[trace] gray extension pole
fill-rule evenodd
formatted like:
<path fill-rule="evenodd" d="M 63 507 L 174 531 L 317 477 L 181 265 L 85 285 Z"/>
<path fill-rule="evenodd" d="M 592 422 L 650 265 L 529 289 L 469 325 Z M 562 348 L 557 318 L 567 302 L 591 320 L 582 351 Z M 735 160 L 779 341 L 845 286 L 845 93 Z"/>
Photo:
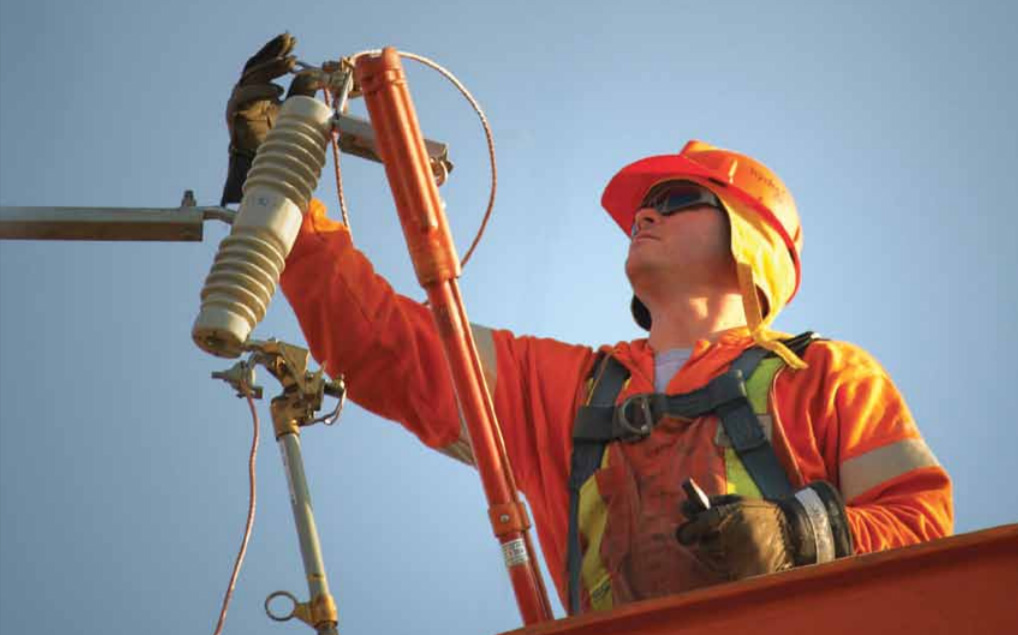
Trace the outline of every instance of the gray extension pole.
<path fill-rule="evenodd" d="M 280 436 L 278 440 L 289 485 L 291 503 L 297 531 L 305 571 L 308 583 L 310 601 L 323 597 L 332 598 L 329 588 L 313 513 L 310 495 L 305 475 L 299 435 L 295 433 L 287 433 Z M 323 635 L 338 635 L 336 626 L 320 628 L 319 633 Z"/>

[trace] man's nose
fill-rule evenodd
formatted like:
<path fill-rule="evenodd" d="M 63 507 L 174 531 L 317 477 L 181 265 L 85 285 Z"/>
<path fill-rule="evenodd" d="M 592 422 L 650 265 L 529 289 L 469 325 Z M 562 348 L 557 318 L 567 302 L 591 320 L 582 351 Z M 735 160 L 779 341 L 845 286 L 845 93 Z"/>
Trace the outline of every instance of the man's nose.
<path fill-rule="evenodd" d="M 639 233 L 643 229 L 660 221 L 661 215 L 655 208 L 645 207 L 638 210 L 636 213 L 630 235 L 634 236 Z"/>

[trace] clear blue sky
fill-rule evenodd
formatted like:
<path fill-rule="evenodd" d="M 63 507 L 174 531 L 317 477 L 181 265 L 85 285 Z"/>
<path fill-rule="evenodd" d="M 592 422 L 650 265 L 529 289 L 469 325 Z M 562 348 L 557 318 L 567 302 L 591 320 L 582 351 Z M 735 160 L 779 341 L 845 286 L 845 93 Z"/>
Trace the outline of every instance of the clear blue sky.
<path fill-rule="evenodd" d="M 490 230 L 462 283 L 472 321 L 593 345 L 640 336 L 628 313 L 629 289 L 622 270 L 626 241 L 598 206 L 602 187 L 620 165 L 645 155 L 676 151 L 691 137 L 758 155 L 783 176 L 797 198 L 805 229 L 804 286 L 777 324 L 786 331 L 814 330 L 863 345 L 882 361 L 903 391 L 929 443 L 956 480 L 957 529 L 963 533 L 1018 519 L 1018 492 L 1011 467 L 1018 442 L 1013 385 L 1018 309 L 1018 221 L 1010 201 L 1018 165 L 1016 4 L 1008 2 L 505 2 L 72 2 L 0 0 L 0 205 L 171 206 L 193 188 L 201 204 L 217 204 L 227 162 L 223 107 L 243 61 L 271 36 L 286 29 L 298 36 L 300 57 L 313 63 L 388 44 L 432 57 L 457 73 L 487 109 L 498 145 L 500 193 Z M 0 631 L 12 634 L 58 629 L 84 633 L 211 633 L 243 526 L 251 423 L 244 403 L 208 375 L 229 365 L 200 352 L 189 340 L 200 288 L 225 227 L 210 224 L 202 244 L 0 243 Z M 404 430 L 351 406 L 338 427 L 305 432 L 305 451 L 326 562 L 345 633 L 495 633 L 520 624 L 475 473 L 423 448 Z M 258 521 L 227 625 L 227 633 L 306 633 L 304 625 L 275 625 L 261 614 L 262 599 L 276 588 L 306 594 L 278 451 L 269 437 L 260 446 Z M 488 187 L 483 137 L 469 107 L 433 72 L 412 68 L 411 85 L 427 135 L 450 142 L 457 168 L 443 194 L 462 250 L 480 219 Z M 349 157 L 345 163 L 355 240 L 399 290 L 420 299 L 381 168 Z M 290 308 L 279 296 L 256 334 L 304 343 Z M 338 217 L 333 183 L 325 178 L 319 193 Z"/>

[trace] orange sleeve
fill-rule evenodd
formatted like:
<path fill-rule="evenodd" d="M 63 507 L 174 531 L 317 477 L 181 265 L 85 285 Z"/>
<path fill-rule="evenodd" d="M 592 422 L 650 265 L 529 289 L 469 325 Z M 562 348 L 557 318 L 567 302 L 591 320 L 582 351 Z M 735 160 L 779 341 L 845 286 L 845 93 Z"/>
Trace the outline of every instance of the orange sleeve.
<path fill-rule="evenodd" d="M 459 417 L 442 347 L 435 331 L 430 311 L 419 303 L 397 294 L 383 278 L 377 275 L 368 259 L 353 246 L 350 235 L 345 226 L 326 217 L 324 206 L 316 200 L 311 204 L 281 277 L 281 288 L 295 312 L 312 354 L 332 377 L 343 374 L 350 399 L 375 414 L 401 423 L 430 447 L 443 447 L 454 442 L 460 435 Z"/>
<path fill-rule="evenodd" d="M 311 351 L 330 375 L 344 374 L 350 398 L 373 413 L 401 423 L 429 447 L 445 449 L 461 441 L 461 423 L 441 344 L 429 308 L 396 293 L 374 270 L 367 258 L 353 246 L 349 233 L 343 225 L 327 218 L 323 204 L 313 201 L 281 277 L 281 286 L 296 314 Z M 554 340 L 515 336 L 507 330 L 490 331 L 490 343 L 477 342 L 480 353 L 491 346 L 495 369 L 485 369 L 508 454 L 519 488 L 526 494 L 552 575 L 562 593 L 568 505 L 567 482 L 570 462 L 572 422 L 585 379 L 595 355 L 589 347 L 567 345 Z"/>
<path fill-rule="evenodd" d="M 907 545 L 948 535 L 953 532 L 953 508 L 950 478 L 926 444 L 902 396 L 880 364 L 862 349 L 842 342 L 821 341 L 811 345 L 805 356 L 809 369 L 788 374 L 789 391 L 797 396 L 782 415 L 782 424 L 791 423 L 786 431 L 797 455 L 796 460 L 806 482 L 823 479 L 836 484 L 843 496 L 857 554 Z"/>

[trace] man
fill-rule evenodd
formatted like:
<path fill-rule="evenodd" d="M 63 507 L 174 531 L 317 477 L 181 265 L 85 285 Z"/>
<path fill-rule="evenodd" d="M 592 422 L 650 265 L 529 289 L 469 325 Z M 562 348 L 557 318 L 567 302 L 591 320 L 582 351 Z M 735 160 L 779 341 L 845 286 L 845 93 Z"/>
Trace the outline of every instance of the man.
<path fill-rule="evenodd" d="M 778 334 L 769 325 L 797 291 L 802 238 L 794 202 L 781 180 L 765 166 L 747 156 L 694 141 L 677 154 L 651 157 L 624 167 L 608 184 L 601 203 L 631 240 L 625 268 L 634 290 L 633 315 L 649 337 L 595 349 L 477 327 L 473 330 L 516 480 L 529 500 L 545 556 L 564 605 L 573 613 L 597 610 L 702 586 L 939 537 L 952 531 L 950 480 L 922 440 L 907 407 L 883 369 L 866 352 L 846 343 Z M 328 219 L 318 201 L 311 204 L 281 280 L 314 355 L 332 375 L 344 374 L 350 398 L 376 414 L 400 422 L 430 446 L 470 463 L 470 442 L 462 426 L 440 343 L 428 308 L 395 293 L 352 244 L 345 226 Z M 251 157 L 271 123 L 281 90 L 268 83 L 291 67 L 293 39 L 284 34 L 251 58 L 228 109 L 233 153 Z M 223 202 L 237 202 L 244 171 L 234 155 Z"/>

